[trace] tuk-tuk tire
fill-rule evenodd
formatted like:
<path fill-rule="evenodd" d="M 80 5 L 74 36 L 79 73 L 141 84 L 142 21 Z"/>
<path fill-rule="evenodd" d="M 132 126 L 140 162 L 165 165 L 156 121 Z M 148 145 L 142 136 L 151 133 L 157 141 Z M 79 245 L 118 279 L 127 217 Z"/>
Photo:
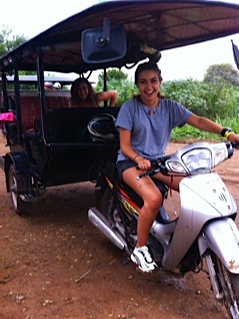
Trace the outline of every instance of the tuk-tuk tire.
<path fill-rule="evenodd" d="M 14 211 L 18 214 L 21 215 L 23 211 L 25 206 L 25 202 L 22 201 L 17 191 L 17 182 L 16 173 L 15 169 L 14 164 L 11 164 L 9 168 L 8 176 L 8 180 L 10 192 L 11 199 Z"/>

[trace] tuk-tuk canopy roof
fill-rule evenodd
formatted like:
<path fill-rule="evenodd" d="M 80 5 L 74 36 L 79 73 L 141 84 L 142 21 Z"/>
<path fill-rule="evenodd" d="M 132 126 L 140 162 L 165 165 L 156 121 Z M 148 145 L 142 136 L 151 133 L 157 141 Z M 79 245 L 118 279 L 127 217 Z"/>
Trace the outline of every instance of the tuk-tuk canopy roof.
<path fill-rule="evenodd" d="M 11 73 L 12 69 L 25 70 L 36 70 L 36 58 L 37 54 L 43 55 L 44 63 L 44 69 L 50 71 L 82 73 L 91 70 L 107 67 L 121 67 L 125 65 L 135 63 L 148 57 L 154 52 L 197 43 L 234 34 L 239 32 L 239 4 L 233 4 L 219 1 L 195 0 L 174 1 L 168 0 L 150 0 L 146 1 L 140 0 L 132 1 L 122 0 L 120 1 L 109 1 L 98 4 L 72 16 L 27 41 L 9 53 L 0 58 L 0 72 Z M 81 34 L 85 29 L 102 27 L 105 16 L 109 19 L 111 26 L 123 25 L 127 40 L 127 51 L 125 56 L 118 61 L 91 64 L 83 61 L 81 49 Z"/>

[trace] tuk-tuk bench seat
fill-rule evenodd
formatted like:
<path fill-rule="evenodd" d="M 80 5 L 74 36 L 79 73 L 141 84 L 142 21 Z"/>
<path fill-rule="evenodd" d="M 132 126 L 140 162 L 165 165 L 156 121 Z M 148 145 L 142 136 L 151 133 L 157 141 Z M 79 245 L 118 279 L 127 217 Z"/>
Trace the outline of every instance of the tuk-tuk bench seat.
<path fill-rule="evenodd" d="M 34 128 L 34 124 L 36 120 L 40 119 L 40 112 L 38 92 L 35 90 L 20 90 L 20 103 L 21 115 L 22 131 L 23 133 L 28 130 Z M 45 91 L 45 103 L 46 111 L 57 108 L 67 108 L 69 103 L 70 94 L 70 90 L 61 90 L 59 91 Z M 15 101 L 14 92 L 9 92 L 9 107 L 13 112 L 15 109 Z"/>
<path fill-rule="evenodd" d="M 34 96 L 30 97 L 24 96 L 25 97 L 21 97 L 21 106 L 22 126 L 23 132 L 34 127 L 34 121 L 40 118 L 40 113 L 38 97 Z M 54 97 L 46 96 L 46 110 L 47 112 L 52 109 L 59 108 L 66 108 L 68 107 L 69 99 L 66 97 Z"/>
<path fill-rule="evenodd" d="M 101 107 L 97 108 L 72 108 L 52 109 L 48 111 L 47 116 L 47 122 L 48 138 L 47 138 L 49 142 L 66 143 L 73 143 L 92 142 L 87 132 L 87 125 L 89 122 L 95 115 L 105 113 L 109 113 L 116 117 L 119 111 L 119 107 L 108 107 L 106 108 Z"/>

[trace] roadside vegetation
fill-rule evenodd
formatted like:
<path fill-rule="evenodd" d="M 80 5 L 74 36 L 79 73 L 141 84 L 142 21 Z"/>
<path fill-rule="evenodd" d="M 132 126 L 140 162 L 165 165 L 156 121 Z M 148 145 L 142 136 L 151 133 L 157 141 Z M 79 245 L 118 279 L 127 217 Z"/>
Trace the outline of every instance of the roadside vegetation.
<path fill-rule="evenodd" d="M 225 127 L 231 127 L 235 132 L 239 132 L 239 73 L 231 64 L 216 64 L 209 67 L 206 71 L 203 81 L 199 81 L 191 79 L 180 80 L 176 81 L 163 81 L 161 88 L 161 94 L 168 98 L 174 99 L 196 114 L 207 117 L 220 124 Z M 138 93 L 134 83 L 129 79 L 127 74 L 117 69 L 111 69 L 107 71 L 107 89 L 116 89 L 119 93 L 117 101 L 117 105 L 122 105 L 122 103 L 131 98 Z M 182 128 L 174 128 L 171 139 L 174 141 L 207 140 L 219 140 L 220 136 L 202 132 L 187 125 Z M 2 24 L 2 30 L 0 34 L 0 56 L 5 54 L 22 43 L 28 39 L 23 35 L 12 36 L 12 30 L 8 27 Z M 98 77 L 98 81 L 95 87 L 96 91 L 100 91 L 104 89 L 103 71 Z M 22 75 L 26 73 L 18 72 Z M 32 72 L 27 73 L 32 74 Z"/>

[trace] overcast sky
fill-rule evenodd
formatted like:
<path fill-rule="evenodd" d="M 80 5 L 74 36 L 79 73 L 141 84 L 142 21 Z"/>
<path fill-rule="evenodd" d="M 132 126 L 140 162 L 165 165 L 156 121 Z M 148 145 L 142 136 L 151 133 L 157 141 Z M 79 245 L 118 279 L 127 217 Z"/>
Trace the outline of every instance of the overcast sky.
<path fill-rule="evenodd" d="M 47 0 L 36 1 L 28 0 L 13 0 L 9 1 L 1 1 L 1 11 L 0 26 L 5 25 L 12 29 L 12 34 L 17 35 L 23 35 L 29 39 L 37 35 L 57 23 L 93 5 L 97 4 L 101 0 L 77 0 L 79 1 L 71 0 L 66 1 L 64 0 L 51 1 Z M 234 43 L 239 46 L 239 35 L 235 35 L 224 38 L 205 42 L 205 43 L 193 45 L 177 49 L 162 51 L 162 57 L 159 63 L 164 80 L 173 80 L 191 78 L 201 80 L 209 66 L 214 64 L 229 63 L 236 68 L 233 57 L 231 41 L 233 39 Z M 226 1 L 238 3 L 239 0 Z M 129 75 L 130 79 L 133 75 L 132 71 Z"/>

